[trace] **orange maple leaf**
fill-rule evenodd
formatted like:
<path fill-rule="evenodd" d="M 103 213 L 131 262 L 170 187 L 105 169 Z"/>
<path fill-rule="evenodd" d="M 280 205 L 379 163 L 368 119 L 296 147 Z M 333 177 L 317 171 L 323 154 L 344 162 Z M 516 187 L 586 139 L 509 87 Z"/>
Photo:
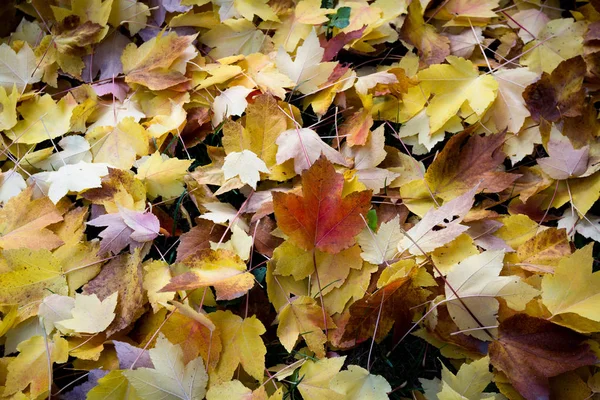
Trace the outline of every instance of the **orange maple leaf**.
<path fill-rule="evenodd" d="M 309 169 L 304 171 L 302 175 L 302 196 L 291 193 L 273 192 L 273 199 L 274 209 L 279 228 L 285 233 L 294 244 L 306 250 L 318 249 L 330 253 L 336 253 L 355 244 L 355 237 L 364 227 L 363 216 L 370 207 L 371 191 L 354 192 L 342 198 L 344 179 L 342 175 L 336 172 L 332 164 L 325 158 L 321 156 Z"/>

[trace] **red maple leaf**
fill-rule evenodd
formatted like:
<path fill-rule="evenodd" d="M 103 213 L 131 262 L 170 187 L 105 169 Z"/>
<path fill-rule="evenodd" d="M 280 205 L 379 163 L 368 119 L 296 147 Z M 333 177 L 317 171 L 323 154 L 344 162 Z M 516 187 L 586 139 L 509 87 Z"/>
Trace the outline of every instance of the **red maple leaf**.
<path fill-rule="evenodd" d="M 306 250 L 318 249 L 330 253 L 336 253 L 356 243 L 354 238 L 365 226 L 363 219 L 364 215 L 370 207 L 371 191 L 354 192 L 342 198 L 344 179 L 342 174 L 336 173 L 334 167 L 325 157 L 321 157 L 307 170 L 302 173 L 302 196 L 291 193 L 273 192 L 273 199 L 274 209 L 279 228 L 285 233 L 294 244 Z"/>

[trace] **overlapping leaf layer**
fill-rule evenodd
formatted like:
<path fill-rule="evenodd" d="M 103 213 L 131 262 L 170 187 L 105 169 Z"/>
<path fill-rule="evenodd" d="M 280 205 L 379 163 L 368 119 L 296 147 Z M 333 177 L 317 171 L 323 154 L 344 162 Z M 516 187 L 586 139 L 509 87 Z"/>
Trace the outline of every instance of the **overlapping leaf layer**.
<path fill-rule="evenodd" d="M 600 239 L 600 122 L 600 1 L 429 0 L 5 0 L 0 8 L 0 399 L 180 399 L 191 400 L 474 399 L 580 400 L 600 397 L 600 279 L 595 242 Z"/>

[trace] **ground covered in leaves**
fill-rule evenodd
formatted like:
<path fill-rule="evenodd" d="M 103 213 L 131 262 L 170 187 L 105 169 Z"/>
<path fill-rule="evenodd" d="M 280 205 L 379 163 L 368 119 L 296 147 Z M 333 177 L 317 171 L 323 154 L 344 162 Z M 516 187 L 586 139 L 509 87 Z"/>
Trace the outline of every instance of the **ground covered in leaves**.
<path fill-rule="evenodd" d="M 551 399 L 580 400 L 600 397 L 600 280 L 595 243 L 600 237 L 600 121 L 600 1 L 503 0 L 5 0 L 0 6 L 0 355 L 0 399 L 229 399 L 416 399 Z"/>

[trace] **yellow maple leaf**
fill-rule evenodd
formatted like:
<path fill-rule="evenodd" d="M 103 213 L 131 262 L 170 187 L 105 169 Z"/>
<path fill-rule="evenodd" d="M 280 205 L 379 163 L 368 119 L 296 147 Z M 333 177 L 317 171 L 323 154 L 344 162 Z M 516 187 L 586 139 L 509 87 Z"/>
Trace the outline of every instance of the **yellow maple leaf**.
<path fill-rule="evenodd" d="M 7 396 L 22 391 L 28 387 L 31 398 L 37 398 L 48 391 L 49 387 L 49 378 L 50 374 L 49 367 L 54 363 L 65 363 L 68 359 L 68 344 L 66 340 L 55 334 L 53 340 L 48 339 L 46 340 L 41 336 L 34 336 L 19 344 L 17 348 L 19 355 L 10 362 L 7 368 L 6 384 L 3 395 Z"/>
<path fill-rule="evenodd" d="M 506 128 L 509 132 L 518 133 L 525 122 L 526 117 L 530 116 L 530 112 L 526 107 L 522 94 L 526 87 L 538 78 L 538 74 L 526 68 L 511 69 L 496 71 L 494 75 L 499 85 L 497 98 L 486 113 L 486 119 L 493 121 L 497 130 L 501 131 Z"/>
<path fill-rule="evenodd" d="M 238 20 L 229 20 L 212 28 L 210 31 L 201 36 L 200 40 L 205 44 L 213 48 L 209 54 L 212 58 L 219 59 L 240 54 L 247 55 L 258 52 L 262 49 L 266 37 L 262 31 L 256 28 L 253 23 L 245 19 Z"/>
<path fill-rule="evenodd" d="M 98 380 L 97 385 L 92 388 L 87 394 L 86 400 L 104 400 L 108 399 L 121 400 L 143 400 L 138 395 L 135 389 L 124 375 L 122 370 L 114 370 Z"/>
<path fill-rule="evenodd" d="M 0 86 L 0 104 L 2 107 L 0 113 L 0 130 L 7 130 L 15 126 L 17 122 L 17 114 L 16 109 L 17 101 L 19 97 L 19 93 L 17 89 L 16 85 L 14 85 L 12 91 L 9 95 L 8 92 L 3 86 Z"/>
<path fill-rule="evenodd" d="M 321 85 L 326 82 L 338 63 L 336 62 L 321 62 L 323 57 L 324 51 L 319 42 L 318 38 L 314 28 L 306 38 L 301 46 L 297 50 L 293 62 L 290 56 L 282 46 L 277 53 L 276 60 L 277 68 L 291 79 L 296 85 L 295 89 L 304 94 L 311 94 L 318 91 Z"/>
<path fill-rule="evenodd" d="M 167 199 L 180 195 L 184 191 L 183 179 L 187 172 L 187 170 L 192 163 L 192 160 L 183 160 L 176 158 L 170 158 L 162 153 L 162 155 L 157 151 L 151 155 L 144 157 L 138 161 L 138 171 L 136 177 L 144 182 L 146 186 L 148 195 L 153 198 L 160 196 Z"/>
<path fill-rule="evenodd" d="M 92 242 L 86 240 L 85 229 L 85 222 L 89 218 L 88 207 L 80 207 L 71 210 L 64 215 L 64 220 L 54 226 L 54 231 L 64 243 L 64 244 L 53 251 L 53 255 L 62 266 L 67 276 L 67 281 L 69 288 L 69 295 L 74 296 L 75 291 L 97 275 L 101 268 L 100 257 L 98 255 L 100 243 L 98 241 Z M 85 264 L 87 268 L 79 268 Z"/>
<path fill-rule="evenodd" d="M 457 238 L 443 246 L 438 248 L 431 253 L 432 260 L 438 269 L 444 274 L 448 272 L 457 264 L 468 257 L 479 253 L 477 247 L 470 236 L 466 234 L 460 234 Z"/>
<path fill-rule="evenodd" d="M 506 241 L 507 244 L 516 250 L 527 241 L 536 235 L 537 229 L 539 228 L 538 224 L 525 215 L 521 214 L 506 216 L 499 221 L 504 224 L 493 234 L 496 236 Z"/>
<path fill-rule="evenodd" d="M 187 62 L 196 56 L 197 52 L 192 43 L 197 35 L 179 36 L 174 32 L 166 34 L 161 34 L 145 42 L 138 47 L 131 42 L 124 50 L 121 59 L 123 66 L 123 70 L 126 75 L 126 82 L 141 84 L 152 90 L 161 90 L 187 82 L 189 78 L 184 75 L 187 67 Z"/>
<path fill-rule="evenodd" d="M 169 103 L 170 107 L 165 111 L 155 116 L 149 121 L 144 124 L 147 128 L 148 132 L 152 138 L 157 139 L 157 145 L 160 146 L 166 138 L 165 136 L 169 133 L 179 133 L 185 125 L 187 115 L 181 104 L 179 104 L 171 100 Z"/>
<path fill-rule="evenodd" d="M 361 256 L 363 260 L 375 264 L 380 264 L 393 258 L 397 252 L 397 243 L 401 240 L 403 236 L 400 230 L 400 226 L 399 217 L 397 216 L 393 219 L 381 224 L 377 232 L 372 232 L 368 226 L 357 236 L 357 241 L 362 250 Z"/>
<path fill-rule="evenodd" d="M 271 172 L 270 178 L 277 180 L 288 180 L 294 173 L 288 164 L 277 165 L 276 155 L 278 148 L 276 141 L 283 131 L 293 128 L 292 122 L 279 106 L 274 98 L 269 95 L 262 95 L 255 98 L 253 103 L 248 105 L 243 126 L 239 122 L 227 121 L 223 127 L 223 146 L 227 153 L 249 150 L 255 153 L 259 158 L 263 160 Z"/>
<path fill-rule="evenodd" d="M 571 18 L 556 19 L 549 22 L 538 35 L 536 40 L 530 42 L 523 48 L 521 60 L 521 64 L 528 66 L 531 70 L 537 73 L 543 72 L 550 73 L 564 60 L 574 57 L 583 53 L 583 37 L 587 29 L 587 25 L 585 21 L 580 21 L 576 22 Z"/>
<path fill-rule="evenodd" d="M 306 288 L 308 284 L 308 279 L 304 279 L 297 281 L 291 276 L 283 276 L 274 274 L 275 264 L 274 260 L 270 260 L 267 264 L 267 270 L 265 280 L 267 284 L 267 292 L 269 300 L 277 310 L 287 304 L 290 294 L 299 295 L 306 294 Z"/>
<path fill-rule="evenodd" d="M 251 255 L 253 243 L 253 237 L 249 235 L 236 223 L 231 229 L 232 233 L 230 241 L 220 243 L 210 242 L 211 249 L 215 250 L 222 249 L 230 251 L 236 254 L 244 261 L 248 261 Z"/>
<path fill-rule="evenodd" d="M 288 77 L 280 72 L 276 67 L 272 60 L 267 55 L 260 53 L 254 53 L 247 56 L 244 60 L 240 62 L 240 66 L 245 67 L 247 74 L 264 93 L 269 93 L 281 99 L 285 98 L 285 89 L 294 87 L 294 82 Z"/>
<path fill-rule="evenodd" d="M 467 330 L 465 333 L 483 340 L 489 340 L 494 339 L 489 335 L 494 333 L 496 328 L 480 329 L 481 325 L 491 327 L 498 325 L 496 317 L 499 308 L 499 304 L 496 298 L 501 298 L 506 301 L 507 306 L 517 311 L 521 311 L 525 309 L 527 303 L 539 294 L 539 291 L 515 276 L 500 276 L 503 266 L 504 251 L 490 251 L 468 257 L 452 268 L 446 278 L 446 304 L 450 315 L 460 330 Z"/>
<path fill-rule="evenodd" d="M 39 82 L 42 77 L 43 71 L 37 67 L 37 63 L 35 55 L 30 46 L 26 44 L 17 52 L 7 44 L 5 43 L 0 45 L 0 76 L 0 86 L 7 90 L 11 89 L 15 84 L 18 92 L 23 92 L 29 84 L 33 84 Z"/>
<path fill-rule="evenodd" d="M 530 239 L 518 248 L 517 254 L 521 268 L 535 272 L 553 272 L 553 266 L 558 265 L 561 260 L 571 254 L 571 249 L 566 230 L 565 229 L 549 228 L 539 233 L 534 237 Z"/>
<path fill-rule="evenodd" d="M 228 311 L 219 311 L 209 314 L 209 317 L 217 327 L 221 335 L 221 340 L 224 344 L 216 369 L 210 373 L 211 383 L 220 383 L 230 381 L 239 364 L 247 373 L 258 381 L 262 381 L 264 372 L 266 348 L 260 336 L 266 332 L 266 330 L 261 322 L 254 316 L 244 319 Z"/>
<path fill-rule="evenodd" d="M 243 150 L 240 152 L 231 152 L 225 157 L 225 161 L 222 167 L 225 179 L 229 179 L 238 176 L 242 183 L 244 183 L 250 186 L 255 190 L 257 184 L 260 179 L 260 173 L 270 173 L 265 163 L 253 152 L 249 150 Z"/>
<path fill-rule="evenodd" d="M 75 15 L 79 16 L 82 21 L 90 21 L 103 26 L 107 24 L 112 9 L 113 1 L 109 0 L 71 0 L 71 10 Z"/>
<path fill-rule="evenodd" d="M 238 380 L 234 380 L 211 386 L 207 393 L 206 400 L 265 400 L 270 399 L 273 397 L 268 397 L 263 386 L 258 387 L 254 392 Z"/>
<path fill-rule="evenodd" d="M 330 384 L 331 380 L 338 374 L 344 363 L 346 357 L 327 358 L 317 361 L 307 360 L 298 371 L 298 376 L 300 381 L 297 387 L 304 399 L 319 400 L 341 400 L 345 398 L 343 395 L 331 389 Z"/>
<path fill-rule="evenodd" d="M 297 3 L 292 12 L 287 15 L 277 27 L 273 39 L 275 46 L 283 46 L 286 51 L 293 52 L 296 48 L 300 40 L 306 38 L 311 31 L 311 25 L 319 25 L 328 21 L 328 14 L 334 13 L 334 9 L 321 8 L 321 3 L 317 0 L 302 0 Z"/>
<path fill-rule="evenodd" d="M 46 227 L 51 224 L 61 221 L 63 218 L 61 214 L 54 204 L 46 197 L 33 200 L 33 187 L 22 191 L 19 195 L 10 199 L 0 211 L 0 248 L 9 249 L 29 248 L 34 249 L 46 249 L 51 250 L 63 244 L 63 241 L 53 232 Z"/>
<path fill-rule="evenodd" d="M 386 379 L 379 375 L 373 375 L 365 369 L 356 365 L 349 365 L 346 371 L 339 372 L 330 382 L 330 387 L 335 391 L 342 394 L 345 399 L 352 400 L 368 399 L 377 400 L 385 400 L 389 398 L 388 394 L 392 389 Z"/>
<path fill-rule="evenodd" d="M 462 365 L 456 375 L 451 372 L 445 365 L 442 365 L 442 381 L 436 378 L 432 380 L 420 379 L 421 384 L 423 385 L 425 396 L 429 399 L 451 400 L 458 399 L 472 400 L 487 399 L 492 399 L 496 398 L 494 393 L 482 393 L 490 382 L 494 376 L 489 370 L 490 359 L 488 355 L 469 364 L 466 363 Z"/>
<path fill-rule="evenodd" d="M 488 24 L 492 18 L 498 17 L 493 10 L 499 6 L 499 0 L 480 0 L 476 1 L 468 0 L 450 0 L 442 5 L 440 10 L 436 10 L 435 18 L 449 21 L 443 26 L 484 26 Z"/>
<path fill-rule="evenodd" d="M 315 274 L 315 260 L 318 269 L 319 273 L 320 288 L 315 276 L 312 276 L 312 280 L 310 290 L 310 295 L 317 295 L 321 292 L 324 296 L 334 289 L 340 287 L 348 276 L 351 270 L 360 270 L 363 265 L 360 255 L 360 248 L 356 245 L 335 254 L 331 254 L 316 249 L 315 259 L 313 260 L 312 252 L 307 252 L 300 248 L 286 241 L 275 249 L 272 260 L 275 262 L 275 273 L 282 276 L 287 276 L 292 275 L 295 280 L 300 280 Z"/>
<path fill-rule="evenodd" d="M 268 4 L 268 0 L 234 0 L 234 6 L 236 9 L 243 17 L 249 21 L 252 21 L 255 15 L 266 21 L 272 21 L 279 22 L 279 19 L 273 10 Z"/>
<path fill-rule="evenodd" d="M 542 282 L 542 300 L 553 316 L 568 313 L 574 313 L 589 319 L 600 322 L 600 272 L 593 273 L 593 242 L 569 256 L 562 259 L 555 268 L 553 274 L 544 275 Z"/>
<path fill-rule="evenodd" d="M 136 123 L 132 117 L 126 117 L 118 122 L 117 126 L 101 126 L 87 132 L 86 137 L 90 144 L 91 150 L 94 157 L 94 162 L 101 163 L 106 163 L 116 168 L 125 169 L 130 169 L 136 159 L 136 156 L 143 156 L 148 154 L 149 150 L 149 137 L 147 132 L 140 124 Z"/>
<path fill-rule="evenodd" d="M 56 321 L 55 324 L 61 332 L 68 333 L 98 333 L 103 331 L 108 327 L 115 317 L 114 311 L 117 304 L 118 291 L 101 301 L 95 294 L 89 295 L 85 295 L 78 293 L 75 296 L 75 300 L 74 307 L 71 311 L 72 317 L 67 319 Z"/>
<path fill-rule="evenodd" d="M 239 256 L 230 251 L 222 249 L 216 250 L 201 250 L 187 257 L 180 262 L 190 269 L 185 272 L 172 278 L 169 283 L 160 290 L 163 292 L 181 290 L 191 290 L 210 286 L 214 286 L 217 294 L 217 300 L 231 300 L 242 296 L 254 286 L 254 277 L 247 269 L 246 265 Z"/>
<path fill-rule="evenodd" d="M 47 94 L 24 102 L 17 108 L 23 119 L 11 129 L 5 132 L 7 136 L 17 143 L 36 144 L 49 139 L 53 139 L 70 131 L 71 125 L 71 116 L 77 104 L 73 96 L 69 94 L 55 103 L 51 95 Z"/>
<path fill-rule="evenodd" d="M 131 35 L 135 35 L 146 26 L 147 19 L 150 14 L 150 8 L 145 4 L 136 0 L 113 0 L 110 15 L 108 21 L 111 25 L 117 27 L 122 24 L 126 24 Z"/>
<path fill-rule="evenodd" d="M 143 286 L 147 293 L 148 299 L 154 312 L 155 313 L 162 309 L 166 303 L 174 298 L 175 292 L 160 292 L 160 289 L 167 285 L 172 277 L 170 268 L 168 264 L 161 260 L 153 260 L 144 264 L 144 269 Z"/>
<path fill-rule="evenodd" d="M 198 71 L 193 71 L 192 82 L 195 89 L 205 89 L 217 84 L 221 84 L 237 76 L 243 72 L 242 68 L 237 65 L 233 65 L 218 63 L 208 64 L 204 66 Z M 205 100 L 197 99 L 202 105 L 204 102 L 207 107 L 211 104 Z"/>
<path fill-rule="evenodd" d="M 551 207 L 558 208 L 567 203 L 572 203 L 580 217 L 584 217 L 598 199 L 600 194 L 600 171 L 592 175 L 581 178 L 565 180 L 559 181 L 558 187 L 552 186 L 542 192 L 548 196 L 542 205 L 542 209 Z"/>
<path fill-rule="evenodd" d="M 314 298 L 307 296 L 300 296 L 293 299 L 279 311 L 278 318 L 279 325 L 277 330 L 277 334 L 283 346 L 291 353 L 294 348 L 301 334 L 309 349 L 315 353 L 316 357 L 321 358 L 325 356 L 325 350 L 324 346 L 327 340 L 326 336 L 322 329 L 334 329 L 335 325 L 332 319 L 327 315 L 327 326 L 325 326 L 322 309 L 317 303 Z"/>
<path fill-rule="evenodd" d="M 336 313 L 342 313 L 347 306 L 363 298 L 367 292 L 371 281 L 371 277 L 374 272 L 378 270 L 378 265 L 371 264 L 364 262 L 361 269 L 351 269 L 341 286 L 335 288 L 324 295 L 323 302 L 328 314 L 332 315 Z"/>
<path fill-rule="evenodd" d="M 455 56 L 447 56 L 448 64 L 437 64 L 419 72 L 417 76 L 420 82 L 420 87 L 427 93 L 434 94 L 427 109 L 427 114 L 430 118 L 430 128 L 433 133 L 443 127 L 445 123 L 458 113 L 461 108 L 467 104 L 479 118 L 495 100 L 498 87 L 497 81 L 490 75 L 480 75 L 471 61 Z"/>
<path fill-rule="evenodd" d="M 138 368 L 134 370 L 130 369 L 122 372 L 136 390 L 137 394 L 143 399 L 152 400 L 201 399 L 205 397 L 208 378 L 202 358 L 198 357 L 184 364 L 182 346 L 172 344 L 161 332 L 158 338 L 155 347 L 148 352 L 155 368 Z"/>

